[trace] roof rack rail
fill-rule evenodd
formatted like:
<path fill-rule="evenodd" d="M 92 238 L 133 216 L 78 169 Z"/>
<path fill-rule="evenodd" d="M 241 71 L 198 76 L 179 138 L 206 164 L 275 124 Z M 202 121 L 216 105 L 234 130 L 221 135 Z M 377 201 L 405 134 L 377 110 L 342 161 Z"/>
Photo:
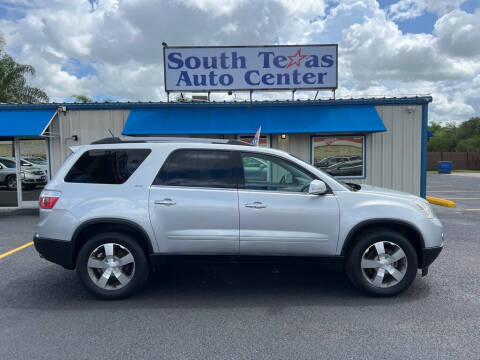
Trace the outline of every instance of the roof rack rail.
<path fill-rule="evenodd" d="M 92 145 L 101 144 L 108 144 L 131 143 L 171 143 L 175 142 L 180 143 L 195 143 L 218 144 L 232 145 L 253 146 L 246 142 L 240 140 L 230 139 L 201 138 L 175 137 L 149 137 L 123 136 L 121 137 L 111 137 L 100 139 L 91 143 Z"/>

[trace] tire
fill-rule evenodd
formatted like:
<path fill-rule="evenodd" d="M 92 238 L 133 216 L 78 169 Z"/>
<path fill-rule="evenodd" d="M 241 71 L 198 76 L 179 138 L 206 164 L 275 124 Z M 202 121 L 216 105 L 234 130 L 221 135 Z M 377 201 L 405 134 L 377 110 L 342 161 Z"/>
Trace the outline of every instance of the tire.
<path fill-rule="evenodd" d="M 7 185 L 8 190 L 15 190 L 17 189 L 16 180 L 16 176 L 14 175 L 8 175 L 5 181 L 6 187 Z"/>
<path fill-rule="evenodd" d="M 356 288 L 370 295 L 381 297 L 393 296 L 406 290 L 411 284 L 416 277 L 418 266 L 418 257 L 414 247 L 404 235 L 387 229 L 383 229 L 361 234 L 357 239 L 347 255 L 345 266 L 347 276 Z M 381 254 L 383 245 L 383 255 Z"/>
<path fill-rule="evenodd" d="M 142 247 L 130 236 L 126 234 L 113 232 L 96 234 L 84 244 L 78 254 L 76 267 L 78 276 L 85 287 L 96 296 L 100 298 L 109 300 L 127 298 L 137 291 L 144 285 L 148 278 L 149 272 L 149 264 L 147 256 Z"/>

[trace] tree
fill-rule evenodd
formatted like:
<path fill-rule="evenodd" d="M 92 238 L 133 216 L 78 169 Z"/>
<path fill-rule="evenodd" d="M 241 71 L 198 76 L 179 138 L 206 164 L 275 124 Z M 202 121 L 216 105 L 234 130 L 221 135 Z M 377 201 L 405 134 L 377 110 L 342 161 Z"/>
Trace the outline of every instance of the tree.
<path fill-rule="evenodd" d="M 185 96 L 183 93 L 181 93 L 176 97 L 176 101 L 179 102 L 187 102 L 189 101 Z"/>
<path fill-rule="evenodd" d="M 2 36 L 0 34 L 0 103 L 29 103 L 48 102 L 49 98 L 45 92 L 39 88 L 29 86 L 26 79 L 28 75 L 33 76 L 35 75 L 35 71 L 34 67 L 30 65 L 17 63 L 4 49 L 5 42 Z"/>
<path fill-rule="evenodd" d="M 442 129 L 442 128 L 441 124 L 434 122 L 433 122 L 428 126 L 428 130 L 434 134 L 437 131 L 441 129 Z"/>
<path fill-rule="evenodd" d="M 90 103 L 94 101 L 89 97 L 85 95 L 81 94 L 75 94 L 71 97 L 73 98 L 75 102 L 86 103 Z"/>
<path fill-rule="evenodd" d="M 432 122 L 427 128 L 435 135 L 428 141 L 428 151 L 447 152 L 455 151 L 460 152 L 475 152 L 480 151 L 480 117 L 473 117 L 468 120 L 463 122 L 457 126 L 455 122 L 449 122 L 444 126 L 438 123 Z"/>
<path fill-rule="evenodd" d="M 458 136 L 459 140 L 466 139 L 478 135 L 480 135 L 480 117 L 474 117 L 462 123 L 458 126 Z"/>
<path fill-rule="evenodd" d="M 456 151 L 461 152 L 479 152 L 480 150 L 480 135 L 477 135 L 470 138 L 461 140 L 458 143 L 455 149 Z"/>
<path fill-rule="evenodd" d="M 429 139 L 428 144 L 428 151 L 435 152 L 444 152 L 455 151 L 456 142 L 455 137 L 451 135 L 451 132 L 444 128 L 443 129 L 435 132 L 434 136 Z"/>

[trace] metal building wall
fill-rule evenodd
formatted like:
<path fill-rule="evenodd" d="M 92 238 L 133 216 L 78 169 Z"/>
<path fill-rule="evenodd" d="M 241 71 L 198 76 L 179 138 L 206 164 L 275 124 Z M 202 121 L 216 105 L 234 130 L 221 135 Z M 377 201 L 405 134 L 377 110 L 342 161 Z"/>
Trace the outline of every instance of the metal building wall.
<path fill-rule="evenodd" d="M 422 105 L 390 105 L 388 106 L 375 106 L 387 129 L 387 132 L 371 134 L 367 139 L 367 178 L 362 182 L 398 190 L 420 195 L 422 122 Z"/>
<path fill-rule="evenodd" d="M 420 195 L 421 149 L 422 105 L 381 105 L 376 108 L 386 127 L 386 132 L 370 134 L 366 134 L 366 179 L 356 179 L 351 182 L 364 183 L 403 191 Z M 130 110 L 69 110 L 64 114 L 60 114 L 54 121 L 49 132 L 60 135 L 52 138 L 50 142 L 50 155 L 53 175 L 69 153 L 69 146 L 88 144 L 96 140 L 109 136 L 108 128 L 116 136 L 120 135 L 129 114 Z M 271 139 L 272 147 L 287 151 L 310 163 L 311 158 L 311 134 L 287 134 L 287 139 L 281 139 L 280 134 L 272 134 Z M 76 135 L 80 138 L 76 141 L 71 140 L 71 135 Z M 234 136 L 225 136 L 225 138 L 234 138 Z"/>
<path fill-rule="evenodd" d="M 394 189 L 420 195 L 421 151 L 422 105 L 384 105 L 375 107 L 386 127 L 386 132 L 375 133 L 366 135 L 366 175 L 365 179 L 353 179 L 349 181 Z M 272 135 L 272 147 L 287 151 L 301 158 L 305 161 L 311 163 L 311 134 L 288 134 L 287 139 L 282 140 L 280 135 Z"/>
<path fill-rule="evenodd" d="M 54 136 L 50 139 L 50 154 L 52 174 L 56 172 L 70 152 L 69 147 L 79 145 L 89 144 L 94 141 L 103 138 L 111 136 L 108 129 L 116 136 L 120 135 L 131 110 L 107 110 L 69 110 L 65 113 L 59 114 L 51 124 L 50 131 Z M 72 139 L 73 134 L 78 136 L 78 142 Z"/>

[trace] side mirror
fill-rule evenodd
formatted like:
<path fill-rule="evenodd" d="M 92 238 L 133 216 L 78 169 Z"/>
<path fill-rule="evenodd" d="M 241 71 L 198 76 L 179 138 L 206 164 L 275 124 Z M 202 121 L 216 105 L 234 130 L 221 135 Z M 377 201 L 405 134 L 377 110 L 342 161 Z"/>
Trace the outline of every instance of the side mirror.
<path fill-rule="evenodd" d="M 320 195 L 325 194 L 328 190 L 326 185 L 323 181 L 316 179 L 310 183 L 308 193 L 314 195 Z"/>

